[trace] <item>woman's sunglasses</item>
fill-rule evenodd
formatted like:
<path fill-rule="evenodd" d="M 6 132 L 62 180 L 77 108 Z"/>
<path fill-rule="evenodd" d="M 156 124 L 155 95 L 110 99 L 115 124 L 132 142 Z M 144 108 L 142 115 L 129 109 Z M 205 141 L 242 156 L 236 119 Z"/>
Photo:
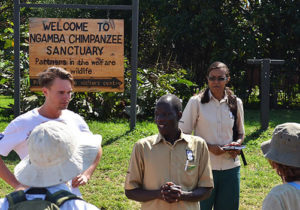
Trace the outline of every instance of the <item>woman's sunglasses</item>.
<path fill-rule="evenodd" d="M 220 82 L 223 81 L 227 80 L 227 77 L 218 77 L 212 76 L 214 77 L 208 77 L 208 80 L 211 81 L 216 81 L 216 80 Z"/>

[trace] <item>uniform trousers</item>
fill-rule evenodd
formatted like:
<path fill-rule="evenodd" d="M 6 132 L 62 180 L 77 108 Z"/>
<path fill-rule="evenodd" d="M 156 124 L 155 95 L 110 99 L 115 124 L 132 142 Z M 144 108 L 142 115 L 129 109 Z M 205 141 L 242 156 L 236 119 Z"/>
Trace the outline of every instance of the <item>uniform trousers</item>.
<path fill-rule="evenodd" d="M 201 210 L 211 210 L 213 206 L 215 210 L 238 210 L 239 206 L 240 181 L 240 166 L 234 168 L 226 170 L 213 170 L 214 188 L 211 195 L 208 199 L 201 201 L 200 204 Z"/>

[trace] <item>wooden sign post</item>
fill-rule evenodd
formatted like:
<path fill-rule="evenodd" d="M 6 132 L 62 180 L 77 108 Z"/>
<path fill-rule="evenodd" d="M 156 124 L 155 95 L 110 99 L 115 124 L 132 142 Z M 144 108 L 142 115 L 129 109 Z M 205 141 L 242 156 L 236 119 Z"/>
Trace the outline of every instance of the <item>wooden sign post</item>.
<path fill-rule="evenodd" d="M 284 64 L 284 60 L 280 60 L 274 59 L 264 58 L 266 59 L 247 59 L 247 63 L 250 64 L 261 64 L 261 82 L 260 97 L 261 95 L 260 102 L 260 115 L 261 127 L 264 131 L 268 128 L 269 122 L 269 117 L 270 101 L 269 97 L 270 87 L 270 65 L 280 65 Z"/>
<path fill-rule="evenodd" d="M 59 66 L 70 72 L 73 76 L 75 81 L 74 91 L 81 92 L 85 91 L 92 92 L 104 91 L 107 92 L 124 92 L 124 21 L 113 19 L 72 19 L 50 18 L 29 18 L 29 67 L 31 91 L 41 91 L 37 79 L 39 73 L 51 66 Z"/>

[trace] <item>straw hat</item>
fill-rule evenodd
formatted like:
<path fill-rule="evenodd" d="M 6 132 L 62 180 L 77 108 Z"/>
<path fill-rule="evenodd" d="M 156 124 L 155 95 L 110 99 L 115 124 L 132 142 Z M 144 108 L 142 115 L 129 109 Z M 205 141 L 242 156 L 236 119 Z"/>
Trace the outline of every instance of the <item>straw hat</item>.
<path fill-rule="evenodd" d="M 276 126 L 271 140 L 266 141 L 261 144 L 261 148 L 263 153 L 265 157 L 273 161 L 284 165 L 296 167 L 300 167 L 300 124 L 296 123 L 286 123 Z"/>
<path fill-rule="evenodd" d="M 70 180 L 86 170 L 94 161 L 101 145 L 101 136 L 85 132 L 76 132 L 64 123 L 56 121 L 48 121 L 34 128 L 27 140 L 29 154 L 14 168 L 14 173 L 18 181 L 23 184 L 32 187 L 46 187 L 56 185 Z"/>

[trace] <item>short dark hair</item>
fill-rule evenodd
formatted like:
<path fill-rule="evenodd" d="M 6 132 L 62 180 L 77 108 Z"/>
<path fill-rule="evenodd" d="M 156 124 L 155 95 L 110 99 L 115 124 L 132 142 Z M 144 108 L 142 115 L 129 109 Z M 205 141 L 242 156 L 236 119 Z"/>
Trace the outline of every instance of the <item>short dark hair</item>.
<path fill-rule="evenodd" d="M 68 80 L 73 86 L 74 82 L 73 78 L 71 74 L 71 73 L 60 67 L 56 67 L 54 66 L 48 68 L 44 71 L 39 74 L 39 82 L 40 86 L 49 88 L 53 83 L 53 81 L 57 78 L 59 78 L 63 80 Z"/>
<path fill-rule="evenodd" d="M 182 105 L 181 100 L 175 95 L 171 94 L 168 94 L 161 96 L 157 102 L 156 105 L 162 102 L 166 103 L 170 103 L 174 109 L 177 113 L 182 111 Z"/>
<path fill-rule="evenodd" d="M 271 166 L 276 170 L 277 174 L 281 177 L 284 182 L 287 182 L 300 181 L 300 168 L 298 167 L 289 166 L 278 163 L 268 159 Z"/>

